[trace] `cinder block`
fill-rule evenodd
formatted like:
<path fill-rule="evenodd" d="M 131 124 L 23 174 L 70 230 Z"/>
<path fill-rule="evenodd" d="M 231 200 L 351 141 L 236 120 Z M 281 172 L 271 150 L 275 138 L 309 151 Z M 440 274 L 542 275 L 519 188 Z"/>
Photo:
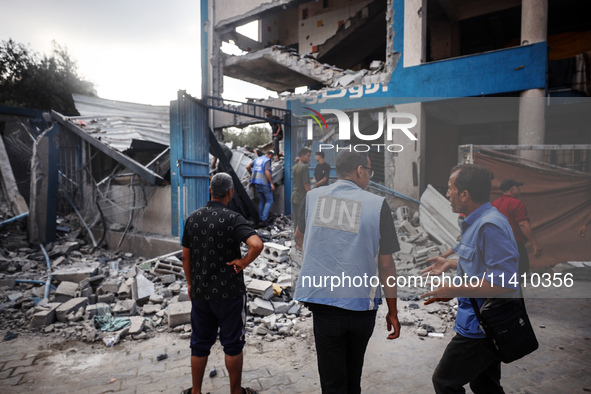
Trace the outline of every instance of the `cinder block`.
<path fill-rule="evenodd" d="M 55 293 L 54 301 L 59 303 L 63 303 L 68 301 L 76 297 L 76 292 L 78 288 L 78 283 L 67 281 L 62 281 L 58 286 Z"/>
<path fill-rule="evenodd" d="M 275 243 L 269 242 L 264 243 L 264 248 L 262 253 L 263 257 L 264 257 L 277 262 L 283 262 L 289 260 L 289 248 Z"/>
<path fill-rule="evenodd" d="M 60 303 L 49 303 L 47 309 L 39 312 L 35 313 L 31 322 L 31 326 L 33 327 L 46 326 L 52 324 L 55 320 L 55 312 L 57 308 L 62 304 Z"/>
<path fill-rule="evenodd" d="M 182 265 L 182 262 L 177 263 L 175 262 L 168 262 L 158 261 L 154 268 L 154 272 L 160 274 L 173 274 L 180 278 L 184 278 L 184 273 Z"/>
<path fill-rule="evenodd" d="M 169 305 L 168 310 L 168 317 L 169 327 L 174 327 L 183 324 L 189 324 L 191 321 L 191 310 L 192 306 L 191 301 L 186 301 L 184 302 L 179 302 Z"/>
<path fill-rule="evenodd" d="M 247 292 L 256 297 L 260 297 L 268 301 L 273 295 L 273 283 L 269 281 L 264 281 L 256 279 L 252 279 L 250 283 L 248 284 L 247 288 Z"/>
<path fill-rule="evenodd" d="M 67 322 L 67 315 L 74 311 L 78 310 L 81 307 L 85 307 L 88 303 L 88 298 L 84 297 L 79 297 L 70 300 L 60 305 L 55 311 L 57 320 L 61 322 Z"/>

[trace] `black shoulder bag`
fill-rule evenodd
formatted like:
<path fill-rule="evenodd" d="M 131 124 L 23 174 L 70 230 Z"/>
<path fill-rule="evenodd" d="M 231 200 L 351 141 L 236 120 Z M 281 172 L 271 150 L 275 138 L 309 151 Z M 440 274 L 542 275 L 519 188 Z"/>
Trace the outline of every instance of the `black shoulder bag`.
<path fill-rule="evenodd" d="M 525 304 L 522 298 L 507 299 L 503 298 L 497 299 L 487 298 L 482 306 L 479 310 L 475 298 L 469 298 L 473 307 L 481 327 L 492 344 L 497 354 L 504 363 L 510 363 L 523 357 L 531 353 L 537 349 L 539 345 L 534 332 L 525 308 Z"/>

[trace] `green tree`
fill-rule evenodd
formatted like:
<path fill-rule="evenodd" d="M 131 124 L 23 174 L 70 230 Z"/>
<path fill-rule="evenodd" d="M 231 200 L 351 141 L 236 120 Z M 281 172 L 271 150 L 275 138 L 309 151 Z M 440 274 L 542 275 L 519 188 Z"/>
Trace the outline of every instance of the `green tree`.
<path fill-rule="evenodd" d="M 253 125 L 245 128 L 246 129 L 230 128 L 224 130 L 224 141 L 233 141 L 233 147 L 243 147 L 246 145 L 253 147 L 264 145 L 272 141 L 270 128 L 260 125 Z"/>
<path fill-rule="evenodd" d="M 24 45 L 11 40 L 0 42 L 0 104 L 4 105 L 35 108 L 45 110 L 54 110 L 63 114 L 73 116 L 79 114 L 75 108 L 72 97 L 72 93 L 96 96 L 96 92 L 93 84 L 80 78 L 77 73 L 77 67 L 76 63 L 69 54 L 66 48 L 62 47 L 53 40 L 51 54 L 40 56 Z"/>

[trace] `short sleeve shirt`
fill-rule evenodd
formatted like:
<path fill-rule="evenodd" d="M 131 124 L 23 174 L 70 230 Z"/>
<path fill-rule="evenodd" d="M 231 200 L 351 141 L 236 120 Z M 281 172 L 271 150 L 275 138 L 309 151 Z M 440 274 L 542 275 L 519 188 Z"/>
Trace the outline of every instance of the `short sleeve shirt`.
<path fill-rule="evenodd" d="M 216 201 L 209 201 L 206 206 L 195 211 L 186 220 L 182 241 L 182 246 L 190 249 L 191 267 L 191 300 L 211 301 L 228 300 L 238 297 L 246 293 L 242 271 L 236 275 L 233 267 L 225 264 L 241 257 L 240 244 L 256 233 L 241 215 L 229 209 L 221 203 Z"/>
<path fill-rule="evenodd" d="M 316 181 L 317 182 L 318 182 L 325 178 L 329 178 L 330 174 L 330 165 L 325 162 L 317 165 L 314 172 L 314 177 Z M 328 186 L 328 181 L 323 184 L 318 186 L 319 187 Z"/>
<path fill-rule="evenodd" d="M 293 188 L 291 198 L 291 202 L 295 204 L 301 204 L 304 200 L 307 192 L 304 186 L 307 182 L 308 185 L 310 182 L 308 167 L 306 164 L 298 163 L 293 166 L 292 170 L 293 178 Z"/>
<path fill-rule="evenodd" d="M 508 194 L 504 194 L 492 203 L 490 204 L 494 207 L 507 218 L 512 229 L 516 241 L 524 243 L 527 242 L 527 238 L 521 230 L 519 223 L 523 221 L 529 221 L 527 209 L 522 201 Z"/>

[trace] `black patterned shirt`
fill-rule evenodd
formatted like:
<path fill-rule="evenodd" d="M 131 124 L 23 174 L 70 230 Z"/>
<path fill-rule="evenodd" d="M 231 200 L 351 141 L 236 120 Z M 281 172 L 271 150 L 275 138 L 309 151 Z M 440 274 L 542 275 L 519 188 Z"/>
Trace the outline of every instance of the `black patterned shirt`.
<path fill-rule="evenodd" d="M 246 292 L 242 271 L 236 275 L 234 267 L 225 264 L 241 257 L 240 244 L 256 233 L 241 215 L 229 209 L 221 203 L 216 201 L 209 201 L 206 206 L 195 211 L 186 219 L 182 242 L 182 246 L 190 249 L 191 263 L 191 300 L 211 301 L 228 300 L 241 296 Z"/>

